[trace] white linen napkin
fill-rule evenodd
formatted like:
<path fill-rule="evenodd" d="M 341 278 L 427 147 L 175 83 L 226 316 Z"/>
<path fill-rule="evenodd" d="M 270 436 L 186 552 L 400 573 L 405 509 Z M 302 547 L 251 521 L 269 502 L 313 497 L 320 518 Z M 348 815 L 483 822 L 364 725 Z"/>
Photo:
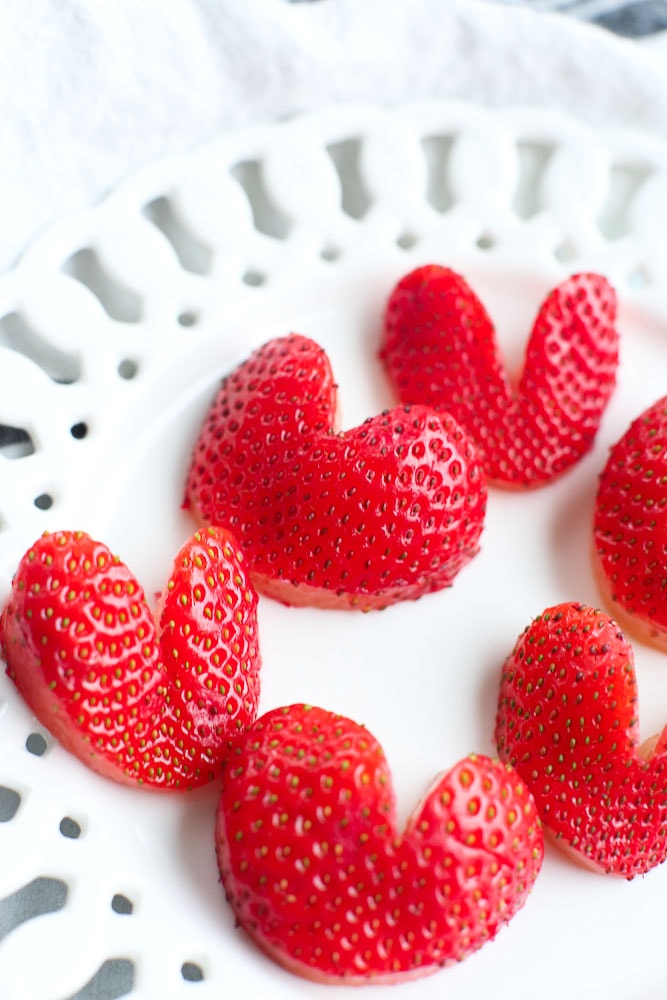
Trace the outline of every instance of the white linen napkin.
<path fill-rule="evenodd" d="M 323 104 L 361 99 L 391 103 L 414 97 L 453 96 L 492 105 L 529 104 L 563 108 L 590 122 L 634 125 L 667 136 L 667 73 L 660 61 L 634 44 L 558 15 L 536 14 L 529 10 L 469 0 L 331 0 L 294 4 L 274 0 L 151 0 L 4 0 L 0 17 L 0 112 L 2 143 L 0 162 L 0 269 L 9 266 L 30 238 L 50 221 L 96 200 L 133 169 L 165 154 L 178 153 L 236 123 L 288 115 Z"/>

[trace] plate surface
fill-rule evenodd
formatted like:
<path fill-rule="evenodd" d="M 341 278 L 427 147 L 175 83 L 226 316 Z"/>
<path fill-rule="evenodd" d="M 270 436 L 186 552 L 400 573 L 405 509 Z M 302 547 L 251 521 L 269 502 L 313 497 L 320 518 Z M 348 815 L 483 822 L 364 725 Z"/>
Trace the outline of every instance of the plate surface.
<path fill-rule="evenodd" d="M 0 585 L 3 598 L 20 555 L 44 529 L 83 528 L 106 542 L 133 568 L 149 594 L 162 588 L 177 548 L 194 527 L 180 507 L 190 450 L 221 376 L 268 338 L 298 330 L 328 349 L 339 385 L 343 427 L 347 427 L 395 402 L 376 357 L 383 306 L 396 279 L 419 263 L 440 262 L 461 270 L 491 310 L 509 364 L 516 367 L 543 294 L 569 273 L 590 268 L 605 272 L 619 291 L 622 355 L 619 382 L 593 451 L 559 482 L 525 496 L 491 490 L 481 552 L 448 591 L 372 614 L 292 609 L 261 599 L 260 624 L 264 663 L 261 711 L 297 700 L 315 703 L 361 721 L 382 741 L 393 771 L 400 817 L 405 818 L 435 774 L 471 751 L 490 753 L 500 667 L 520 630 L 546 606 L 566 599 L 600 604 L 589 561 L 591 517 L 597 478 L 609 447 L 640 411 L 667 390 L 667 147 L 637 134 L 591 131 L 563 115 L 520 111 L 491 112 L 460 104 L 428 102 L 391 111 L 349 106 L 286 123 L 230 134 L 182 159 L 160 163 L 128 181 L 103 203 L 45 233 L 0 283 Z M 75 994 L 104 967 L 133 998 L 245 996 L 254 1000 L 293 1000 L 330 994 L 271 965 L 235 927 L 217 879 L 213 846 L 214 790 L 172 798 L 116 787 L 69 758 L 35 722 L 3 674 L 0 680 L 0 975 L 2 995 L 17 1000 L 62 1000 Z M 662 930 L 667 866 L 631 883 L 586 873 L 548 846 L 544 869 L 526 906 L 494 941 L 459 966 L 396 988 L 405 1000 L 488 995 L 500 1000 L 593 995 L 615 1000 L 663 998 L 667 984 Z M 643 735 L 653 733 L 667 721 L 667 659 L 640 645 L 636 649 Z"/>

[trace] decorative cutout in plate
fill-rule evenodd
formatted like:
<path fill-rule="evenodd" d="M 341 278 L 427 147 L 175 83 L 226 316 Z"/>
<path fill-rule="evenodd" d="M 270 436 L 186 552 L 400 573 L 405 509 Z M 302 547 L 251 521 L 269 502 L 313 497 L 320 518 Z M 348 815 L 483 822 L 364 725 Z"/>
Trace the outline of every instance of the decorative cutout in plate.
<path fill-rule="evenodd" d="M 542 111 L 489 112 L 461 104 L 427 103 L 389 111 L 353 106 L 227 135 L 184 158 L 159 163 L 134 177 L 97 206 L 46 232 L 0 282 L 0 585 L 3 597 L 21 554 L 44 529 L 83 528 L 107 542 L 138 573 L 148 594 L 161 588 L 174 554 L 193 526 L 179 507 L 190 449 L 220 377 L 266 339 L 295 330 L 317 339 L 329 352 L 340 384 L 343 424 L 348 427 L 394 402 L 375 355 L 385 298 L 400 274 L 429 260 L 463 272 L 499 320 L 499 336 L 510 365 L 522 354 L 523 336 L 546 289 L 574 270 L 599 269 L 615 283 L 621 300 L 622 359 L 619 383 L 593 452 L 562 480 L 531 496 L 491 493 L 482 551 L 450 590 L 370 616 L 288 608 L 262 600 L 259 620 L 264 647 L 263 710 L 296 700 L 316 703 L 365 723 L 384 745 L 397 788 L 399 815 L 406 816 L 435 773 L 472 751 L 491 752 L 499 668 L 520 630 L 541 608 L 569 598 L 599 604 L 588 557 L 593 496 L 607 449 L 639 411 L 666 391 L 667 357 L 667 147 L 642 136 L 592 131 L 566 117 Z M 235 928 L 218 883 L 213 847 L 214 790 L 168 799 L 115 786 L 81 767 L 46 736 L 38 751 L 33 720 L 4 676 L 0 685 L 0 920 L 37 880 L 52 880 L 52 896 L 21 919 L 10 917 L 0 944 L 0 992 L 13 1000 L 62 1000 L 98 989 L 145 998 L 209 995 L 298 1000 L 321 991 L 271 965 Z M 584 980 L 609 999 L 649 998 L 664 981 L 662 928 L 667 867 L 631 883 L 594 877 L 551 851 L 528 905 L 494 942 L 457 968 L 397 988 L 405 1000 L 490 994 L 496 1000 L 560 1000 Z M 656 732 L 667 719 L 667 661 L 653 650 L 636 650 L 643 730 Z"/>

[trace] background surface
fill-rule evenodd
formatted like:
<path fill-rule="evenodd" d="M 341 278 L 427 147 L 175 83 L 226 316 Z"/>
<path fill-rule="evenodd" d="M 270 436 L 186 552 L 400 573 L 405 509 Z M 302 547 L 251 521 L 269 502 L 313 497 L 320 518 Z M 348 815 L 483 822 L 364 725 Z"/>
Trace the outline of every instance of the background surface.
<path fill-rule="evenodd" d="M 331 103 L 361 100 L 390 104 L 417 97 L 456 97 L 495 107 L 522 104 L 561 109 L 599 127 L 630 126 L 667 138 L 667 2 L 663 0 L 525 0 L 295 0 L 290 4 L 277 0 L 177 0 L 166 5 L 159 0 L 88 1 L 4 0 L 0 38 L 0 106 L 4 120 L 0 162 L 0 270 L 11 266 L 29 241 L 52 222 L 95 201 L 140 166 L 163 156 L 178 154 L 236 124 L 281 117 Z M 132 991 L 132 963 L 121 959 L 104 967 L 75 1000 L 109 1000 Z M 42 904 L 24 894 L 10 906 L 0 900 L 0 940 Z"/>
<path fill-rule="evenodd" d="M 525 104 L 563 108 L 594 124 L 632 125 L 667 136 L 667 47 L 662 46 L 667 0 L 613 3 L 609 0 L 533 0 L 527 3 L 472 0 L 317 0 L 289 3 L 278 0 L 142 0 L 67 0 L 3 0 L 0 39 L 0 106 L 3 124 L 0 164 L 0 270 L 10 266 L 29 240 L 50 222 L 95 201 L 136 168 L 167 155 L 183 152 L 237 123 L 282 117 L 331 103 L 364 100 L 389 104 L 409 98 L 456 97 L 491 105 Z M 622 34 L 637 34 L 644 43 L 628 42 Z"/>

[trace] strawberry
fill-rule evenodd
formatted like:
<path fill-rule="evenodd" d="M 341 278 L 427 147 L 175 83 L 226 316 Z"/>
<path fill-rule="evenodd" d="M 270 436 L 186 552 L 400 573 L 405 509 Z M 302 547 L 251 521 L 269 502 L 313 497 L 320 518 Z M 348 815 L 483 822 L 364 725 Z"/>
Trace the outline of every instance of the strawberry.
<path fill-rule="evenodd" d="M 102 544 L 82 532 L 61 531 L 42 536 L 22 558 L 0 620 L 0 638 L 7 663 L 7 673 L 39 720 L 70 751 L 95 770 L 122 783 L 171 790 L 199 786 L 218 775 L 229 735 L 255 720 L 259 694 L 259 657 L 256 623 L 256 599 L 232 537 L 221 529 L 209 529 L 196 533 L 179 552 L 155 618 L 147 605 L 143 590 L 127 567 Z"/>
<path fill-rule="evenodd" d="M 398 282 L 388 301 L 380 356 L 403 404 L 425 404 L 449 413 L 475 440 L 487 478 L 497 485 L 513 488 L 538 487 L 567 470 L 591 448 L 603 414 L 615 386 L 618 357 L 615 291 L 600 274 L 575 274 L 549 293 L 538 312 L 528 343 L 523 370 L 514 389 L 497 343 L 493 323 L 477 296 L 461 276 L 443 267 L 428 264 L 413 271 Z"/>
<path fill-rule="evenodd" d="M 420 406 L 389 411 L 341 434 L 334 431 L 336 388 L 328 359 L 322 348 L 305 337 L 293 335 L 266 343 L 224 381 L 201 430 L 187 479 L 185 503 L 201 523 L 222 524 L 234 532 L 245 552 L 256 589 L 287 604 L 374 609 L 450 586 L 458 572 L 477 553 L 485 513 L 486 489 L 473 448 L 454 420 Z"/>
<path fill-rule="evenodd" d="M 396 831 L 394 797 L 386 759 L 376 739 L 362 726 L 318 707 L 294 705 L 269 711 L 235 741 L 226 766 L 216 825 L 217 854 L 223 885 L 238 922 L 267 954 L 291 971 L 313 980 L 351 984 L 392 982 L 415 978 L 467 957 L 495 935 L 523 905 L 540 870 L 543 854 L 542 832 L 531 797 L 514 771 L 494 759 L 471 755 L 437 778 L 408 820 L 403 834 Z"/>
<path fill-rule="evenodd" d="M 599 585 L 606 601 L 626 629 L 645 641 L 667 650 L 667 580 L 665 572 L 664 554 L 667 543 L 667 517 L 665 491 L 667 480 L 667 396 L 651 406 L 634 421 L 624 435 L 612 448 L 598 485 L 593 525 L 594 565 Z"/>
<path fill-rule="evenodd" d="M 663 862 L 667 854 L 667 730 L 640 747 L 637 708 L 637 690 L 632 648 L 614 620 L 597 610 L 573 602 L 546 609 L 521 635 L 502 671 L 496 729 L 499 757 L 515 767 L 532 792 L 545 829 L 582 864 L 597 871 L 632 878 Z"/>

